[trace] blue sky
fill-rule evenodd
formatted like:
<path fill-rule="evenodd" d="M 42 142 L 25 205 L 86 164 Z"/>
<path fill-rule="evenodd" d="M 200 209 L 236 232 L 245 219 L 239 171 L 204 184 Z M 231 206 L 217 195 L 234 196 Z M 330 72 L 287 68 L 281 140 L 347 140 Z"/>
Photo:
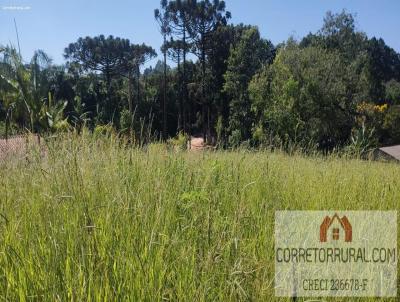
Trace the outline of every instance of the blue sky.
<path fill-rule="evenodd" d="M 70 42 L 74 42 L 81 36 L 92 36 L 100 34 L 117 36 L 128 38 L 135 43 L 145 43 L 151 45 L 159 52 L 161 38 L 153 16 L 153 10 L 159 6 L 159 0 L 0 0 L 0 44 L 16 43 L 13 19 L 16 19 L 19 31 L 22 53 L 25 59 L 30 59 L 35 49 L 42 49 L 50 55 L 56 63 L 63 63 L 63 50 Z M 257 25 L 264 37 L 271 40 L 274 44 L 284 41 L 291 35 L 300 38 L 310 32 L 314 32 L 321 27 L 325 13 L 329 10 L 336 12 L 346 9 L 350 12 L 357 14 L 357 26 L 371 36 L 382 37 L 388 44 L 400 53 L 400 0 L 308 0 L 304 1 L 296 0 L 226 0 L 228 9 L 233 15 L 232 22 Z"/>

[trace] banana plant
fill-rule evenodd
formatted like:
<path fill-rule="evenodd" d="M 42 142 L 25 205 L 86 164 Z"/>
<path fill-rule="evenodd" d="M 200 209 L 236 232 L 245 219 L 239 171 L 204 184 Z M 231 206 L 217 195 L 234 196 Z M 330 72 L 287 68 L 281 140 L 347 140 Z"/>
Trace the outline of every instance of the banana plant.
<path fill-rule="evenodd" d="M 0 79 L 4 88 L 2 98 L 3 99 L 8 112 L 12 111 L 15 119 L 20 122 L 25 121 L 30 119 L 31 109 L 29 105 L 29 98 L 26 96 L 29 94 L 27 82 L 29 81 L 30 76 L 28 71 L 23 64 L 21 57 L 13 47 L 1 47 L 0 52 L 2 55 L 2 60 L 0 66 Z"/>
<path fill-rule="evenodd" d="M 67 105 L 67 101 L 61 103 L 61 102 L 54 104 L 52 96 L 50 92 L 48 94 L 48 100 L 43 102 L 40 110 L 40 114 L 38 119 L 40 123 L 42 129 L 53 131 L 57 131 L 69 129 L 69 125 L 67 119 L 68 118 L 64 118 L 64 111 Z"/>
<path fill-rule="evenodd" d="M 3 92 L 2 98 L 6 107 L 17 123 L 22 126 L 27 128 L 32 132 L 36 132 L 42 130 L 54 130 L 59 127 L 67 127 L 67 121 L 62 118 L 66 103 L 55 103 L 49 91 L 50 91 L 47 71 L 51 65 L 51 59 L 41 50 L 37 50 L 29 63 L 24 63 L 22 58 L 14 46 L 7 46 L 5 47 L 0 47 L 0 85 L 6 87 Z"/>

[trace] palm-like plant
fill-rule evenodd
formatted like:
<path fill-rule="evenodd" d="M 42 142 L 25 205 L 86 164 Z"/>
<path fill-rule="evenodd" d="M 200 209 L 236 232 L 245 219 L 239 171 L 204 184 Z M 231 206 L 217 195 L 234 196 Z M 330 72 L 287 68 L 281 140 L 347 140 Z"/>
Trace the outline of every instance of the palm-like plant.
<path fill-rule="evenodd" d="M 24 64 L 21 56 L 13 46 L 6 47 L 0 47 L 1 62 L 0 63 L 0 85 L 5 87 L 2 92 L 1 96 L 7 109 L 7 115 L 8 121 L 12 118 L 20 125 L 29 129 L 33 132 L 50 129 L 58 127 L 57 123 L 65 123 L 62 113 L 66 105 L 65 103 L 61 105 L 55 104 L 52 100 L 49 90 L 50 90 L 47 71 L 51 65 L 51 59 L 41 50 L 36 51 L 29 64 Z"/>
<path fill-rule="evenodd" d="M 7 119 L 9 120 L 12 113 L 16 121 L 21 124 L 29 118 L 30 108 L 28 101 L 25 95 L 28 94 L 26 84 L 29 78 L 29 75 L 26 69 L 23 65 L 21 57 L 13 47 L 1 47 L 0 51 L 2 58 L 0 65 L 0 78 L 1 84 L 4 88 L 2 91 L 2 97 L 4 104 L 7 109 Z"/>

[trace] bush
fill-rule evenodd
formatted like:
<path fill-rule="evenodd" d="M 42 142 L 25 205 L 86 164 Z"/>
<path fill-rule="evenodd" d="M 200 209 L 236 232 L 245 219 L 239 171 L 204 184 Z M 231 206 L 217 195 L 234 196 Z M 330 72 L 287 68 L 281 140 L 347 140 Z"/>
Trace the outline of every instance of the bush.
<path fill-rule="evenodd" d="M 108 124 L 106 125 L 97 125 L 95 128 L 93 133 L 95 137 L 105 136 L 108 137 L 116 133 L 112 125 Z"/>
<path fill-rule="evenodd" d="M 190 139 L 188 135 L 181 132 L 176 136 L 177 137 L 168 140 L 167 144 L 175 150 L 179 151 L 183 151 L 187 150 L 188 146 L 189 139 Z"/>
<path fill-rule="evenodd" d="M 399 105 L 400 105 L 400 82 L 394 81 L 396 80 L 392 80 L 385 84 L 386 94 L 386 98 L 394 104 Z"/>

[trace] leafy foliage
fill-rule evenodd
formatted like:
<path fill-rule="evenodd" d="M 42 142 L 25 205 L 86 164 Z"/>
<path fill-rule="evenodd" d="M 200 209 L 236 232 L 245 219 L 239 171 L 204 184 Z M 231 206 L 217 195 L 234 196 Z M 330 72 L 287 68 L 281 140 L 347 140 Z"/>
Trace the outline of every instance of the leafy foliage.
<path fill-rule="evenodd" d="M 6 88 L 2 94 L 7 113 L 6 122 L 7 124 L 12 117 L 21 127 L 25 127 L 31 131 L 37 131 L 56 130 L 67 126 L 66 122 L 63 118 L 63 112 L 66 106 L 66 102 L 54 102 L 51 95 L 48 78 L 49 68 L 51 62 L 48 56 L 42 51 L 37 51 L 29 64 L 24 64 L 20 55 L 14 47 L 1 48 L 2 62 L 0 66 L 0 81 Z"/>
<path fill-rule="evenodd" d="M 230 55 L 228 61 L 227 70 L 225 77 L 224 91 L 230 100 L 230 105 L 229 128 L 230 136 L 229 140 L 231 145 L 237 145 L 241 142 L 249 138 L 253 119 L 251 112 L 251 106 L 248 94 L 248 85 L 254 75 L 261 67 L 269 62 L 272 58 L 272 52 L 273 48 L 271 43 L 262 39 L 257 28 L 253 27 L 248 29 L 243 32 L 237 45 L 231 48 Z"/>
<path fill-rule="evenodd" d="M 111 125 L 122 135 L 130 136 L 130 141 L 137 141 L 146 128 L 147 137 L 161 137 L 165 141 L 182 133 L 186 137 L 202 135 L 206 142 L 224 148 L 243 145 L 250 146 L 264 145 L 308 148 L 312 146 L 326 151 L 344 147 L 368 139 L 371 146 L 400 143 L 400 138 L 397 133 L 397 107 L 400 103 L 400 55 L 380 38 L 370 38 L 356 26 L 356 17 L 344 10 L 338 13 L 328 12 L 320 29 L 297 42 L 292 38 L 276 47 L 262 37 L 255 26 L 230 24 L 231 16 L 225 1 L 213 0 L 160 0 L 160 7 L 153 11 L 163 40 L 162 47 L 163 60 L 143 70 L 145 64 L 157 56 L 155 50 L 144 44 L 133 44 L 127 39 L 111 36 L 82 37 L 67 46 L 64 52 L 67 66 L 55 66 L 44 52 L 38 51 L 29 63 L 24 62 L 14 47 L 1 47 L 0 78 L 0 118 L 7 125 L 16 125 L 34 132 L 53 131 L 75 127 L 80 131 L 85 125 L 93 130 L 96 126 Z M 175 66 L 168 66 L 168 59 L 174 62 Z"/>
<path fill-rule="evenodd" d="M 316 47 L 308 47 L 303 49 L 294 44 L 289 44 L 280 50 L 273 64 L 264 68 L 253 80 L 249 88 L 252 99 L 252 108 L 260 120 L 260 125 L 265 133 L 272 133 L 291 141 L 298 142 L 305 142 L 314 141 L 322 148 L 330 148 L 348 141 L 353 124 L 352 114 L 356 108 L 353 102 L 350 79 L 352 78 L 351 71 L 347 69 L 338 53 L 332 52 Z"/>

